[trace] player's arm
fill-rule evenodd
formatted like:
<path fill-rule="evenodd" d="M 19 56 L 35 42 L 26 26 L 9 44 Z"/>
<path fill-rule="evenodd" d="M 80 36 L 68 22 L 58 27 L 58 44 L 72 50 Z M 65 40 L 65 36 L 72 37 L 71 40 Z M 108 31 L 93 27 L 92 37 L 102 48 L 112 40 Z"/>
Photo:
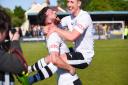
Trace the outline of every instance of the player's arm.
<path fill-rule="evenodd" d="M 54 31 L 58 33 L 59 35 L 67 40 L 73 41 L 77 39 L 85 30 L 86 29 L 87 29 L 89 25 L 91 20 L 90 21 L 89 16 L 81 15 L 83 16 L 79 17 L 79 20 L 78 18 L 76 22 L 78 22 L 74 25 L 73 25 L 71 29 L 74 29 L 72 31 L 68 31 L 61 29 L 57 27 L 52 27 L 50 28 L 50 32 L 54 32 Z M 63 20 L 62 19 L 63 22 L 61 24 L 63 25 L 61 26 L 68 27 L 65 23 L 65 22 L 68 23 L 66 19 L 65 21 Z M 68 29 L 70 29 L 69 27 Z M 64 23 L 64 26 L 63 24 Z"/>
<path fill-rule="evenodd" d="M 74 30 L 70 32 L 70 31 L 63 30 L 59 28 L 55 28 L 55 30 L 59 35 L 67 40 L 72 41 L 76 40 L 80 35 L 80 31 L 79 33 L 78 31 L 74 29 Z"/>
<path fill-rule="evenodd" d="M 53 65 L 54 64 L 58 67 L 64 69 L 68 71 L 73 75 L 75 74 L 75 68 L 70 65 L 65 62 L 67 61 L 62 61 L 64 60 L 60 58 L 62 57 L 60 57 L 58 52 L 52 52 L 50 55 Z"/>
<path fill-rule="evenodd" d="M 50 57 L 52 58 L 50 58 L 52 63 L 56 65 L 57 67 L 62 68 L 68 71 L 72 74 L 74 74 L 75 71 L 73 67 L 65 62 L 65 61 L 62 60 L 60 56 L 60 46 L 61 42 L 59 41 L 61 41 L 59 36 L 56 35 L 56 34 L 52 34 L 49 36 L 49 40 L 47 41 L 48 49 L 50 53 Z"/>

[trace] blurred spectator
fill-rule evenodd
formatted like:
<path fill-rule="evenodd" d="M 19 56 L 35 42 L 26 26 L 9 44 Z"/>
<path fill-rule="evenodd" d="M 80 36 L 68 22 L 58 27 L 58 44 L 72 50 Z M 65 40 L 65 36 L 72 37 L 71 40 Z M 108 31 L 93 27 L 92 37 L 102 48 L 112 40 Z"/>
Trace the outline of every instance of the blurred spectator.
<path fill-rule="evenodd" d="M 14 85 L 14 79 L 12 75 L 13 74 L 19 75 L 19 74 L 21 75 L 23 71 L 27 71 L 27 65 L 22 56 L 22 52 L 21 47 L 19 42 L 19 38 L 20 36 L 18 32 L 15 32 L 14 34 L 10 31 L 11 29 L 11 20 L 10 18 L 5 11 L 0 10 L 0 85 Z M 8 36 L 10 38 L 5 38 Z"/>
<path fill-rule="evenodd" d="M 127 39 L 128 37 L 128 27 L 127 25 L 124 29 L 124 39 Z"/>

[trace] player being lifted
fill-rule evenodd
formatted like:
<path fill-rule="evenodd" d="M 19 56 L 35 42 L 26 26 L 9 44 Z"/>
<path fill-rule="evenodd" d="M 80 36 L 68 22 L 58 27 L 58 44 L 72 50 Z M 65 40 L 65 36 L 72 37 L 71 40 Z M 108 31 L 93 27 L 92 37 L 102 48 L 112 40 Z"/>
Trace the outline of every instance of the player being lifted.
<path fill-rule="evenodd" d="M 42 80 L 48 78 L 56 72 L 57 72 L 58 76 L 58 85 L 81 85 L 81 81 L 80 81 L 78 76 L 77 75 L 76 73 L 75 75 L 75 69 L 72 67 L 80 68 L 82 69 L 86 67 L 87 65 L 84 63 L 83 62 L 84 58 L 78 53 L 75 54 L 75 57 L 73 54 L 73 58 L 70 54 L 69 50 L 63 40 L 63 39 L 60 38 L 57 33 L 54 33 L 56 32 L 50 34 L 49 36 L 48 31 L 49 30 L 45 30 L 48 50 L 50 55 L 46 57 L 39 60 L 34 65 L 30 66 L 28 70 L 30 71 L 28 72 L 34 71 L 38 71 L 38 73 L 34 75 L 29 77 L 29 83 L 31 84 L 40 80 Z M 48 7 L 45 7 L 42 12 L 44 12 L 41 14 L 45 14 L 41 16 L 46 17 L 43 20 L 44 25 L 48 25 L 47 26 L 46 28 L 56 25 L 58 25 L 59 27 L 58 21 L 56 14 L 53 10 Z M 49 13 L 53 14 L 51 16 L 47 16 L 47 14 L 51 14 Z M 65 64 L 67 63 L 70 64 L 70 65 Z M 70 66 L 71 64 L 73 66 Z M 77 63 L 74 63 L 75 62 Z M 64 82 L 65 81 L 67 82 Z"/>

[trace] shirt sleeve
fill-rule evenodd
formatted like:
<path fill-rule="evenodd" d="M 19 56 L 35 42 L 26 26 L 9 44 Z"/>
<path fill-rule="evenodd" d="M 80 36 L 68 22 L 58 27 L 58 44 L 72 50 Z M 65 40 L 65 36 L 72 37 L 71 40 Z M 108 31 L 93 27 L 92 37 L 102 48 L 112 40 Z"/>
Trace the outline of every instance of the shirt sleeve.
<path fill-rule="evenodd" d="M 49 37 L 48 36 L 47 45 L 49 53 L 54 52 L 59 52 L 60 51 L 59 47 L 60 49 L 60 40 L 61 40 L 57 33 L 52 33 Z"/>
<path fill-rule="evenodd" d="M 66 24 L 67 20 L 67 17 L 65 17 L 61 19 L 61 25 L 63 26 L 67 26 L 67 22 Z"/>
<path fill-rule="evenodd" d="M 60 24 L 60 28 L 64 29 L 68 27 L 68 24 L 67 26 L 68 21 L 66 20 L 69 20 L 68 17 L 69 19 L 68 15 L 67 17 L 62 18 Z"/>
<path fill-rule="evenodd" d="M 91 19 L 89 15 L 88 14 L 84 14 L 82 15 L 78 18 L 74 27 L 74 29 L 75 29 L 82 34 L 83 33 L 85 29 L 87 29 L 91 22 Z"/>

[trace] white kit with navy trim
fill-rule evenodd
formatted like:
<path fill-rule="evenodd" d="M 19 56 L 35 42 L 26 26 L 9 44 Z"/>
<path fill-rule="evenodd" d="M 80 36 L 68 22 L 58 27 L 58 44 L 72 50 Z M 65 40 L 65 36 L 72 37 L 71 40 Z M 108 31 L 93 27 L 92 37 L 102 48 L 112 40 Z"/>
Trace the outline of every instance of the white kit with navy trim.
<path fill-rule="evenodd" d="M 80 10 L 80 14 L 79 12 L 78 16 L 74 17 L 72 15 L 65 17 L 61 20 L 61 26 L 64 27 L 68 28 L 70 32 L 71 31 L 74 30 L 74 29 L 80 33 L 81 34 L 79 38 L 77 40 L 76 38 L 74 50 L 77 52 L 78 52 L 82 53 L 84 57 L 86 62 L 87 62 L 89 65 L 91 61 L 93 56 L 94 56 L 94 48 L 93 44 L 94 46 L 93 33 L 93 26 L 92 21 L 90 16 L 86 11 Z"/>

